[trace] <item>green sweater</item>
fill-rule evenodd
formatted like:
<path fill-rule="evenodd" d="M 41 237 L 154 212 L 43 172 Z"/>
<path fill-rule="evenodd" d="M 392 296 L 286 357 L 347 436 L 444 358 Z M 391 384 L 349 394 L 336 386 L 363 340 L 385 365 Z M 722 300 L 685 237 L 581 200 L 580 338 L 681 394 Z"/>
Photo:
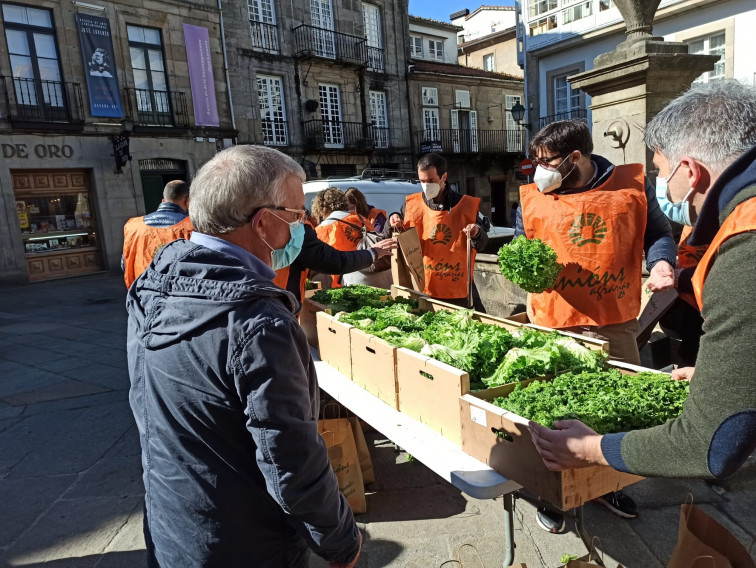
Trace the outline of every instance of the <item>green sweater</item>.
<path fill-rule="evenodd" d="M 602 440 L 602 451 L 613 468 L 645 476 L 703 478 L 727 477 L 747 459 L 756 442 L 756 309 L 756 232 L 748 232 L 728 239 L 720 248 L 705 282 L 703 300 L 704 331 L 688 398 L 680 417 L 655 428 L 605 436 Z M 756 184 L 741 190 L 719 215 L 720 225 L 738 204 L 756 195 Z"/>

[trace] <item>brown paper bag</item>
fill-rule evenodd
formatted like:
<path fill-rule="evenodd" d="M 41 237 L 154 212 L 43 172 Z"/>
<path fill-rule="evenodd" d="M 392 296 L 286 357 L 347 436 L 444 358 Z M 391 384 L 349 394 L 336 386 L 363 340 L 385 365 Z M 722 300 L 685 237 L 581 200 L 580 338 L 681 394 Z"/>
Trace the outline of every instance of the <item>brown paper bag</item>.
<path fill-rule="evenodd" d="M 756 568 L 756 565 L 745 548 L 729 531 L 698 508 L 691 504 L 683 504 L 681 508 L 678 536 L 678 540 L 667 568 Z"/>
<path fill-rule="evenodd" d="M 373 468 L 372 461 L 360 421 L 358 417 L 354 416 L 348 418 L 351 425 L 357 453 L 364 485 L 375 482 L 375 476 Z"/>
<path fill-rule="evenodd" d="M 367 512 L 364 485 L 351 424 L 348 419 L 323 419 L 318 422 L 319 432 L 323 438 L 328 449 L 328 456 L 333 470 L 337 478 L 339 488 L 351 507 L 353 512 L 358 514 Z"/>
<path fill-rule="evenodd" d="M 425 274 L 421 244 L 416 227 L 411 227 L 397 236 L 398 251 L 395 256 L 397 261 L 392 266 L 392 270 L 400 272 L 394 275 L 394 282 L 399 285 L 412 288 L 417 291 L 422 292 L 425 287 Z M 408 272 L 410 277 L 410 282 L 406 282 L 406 272 Z"/>

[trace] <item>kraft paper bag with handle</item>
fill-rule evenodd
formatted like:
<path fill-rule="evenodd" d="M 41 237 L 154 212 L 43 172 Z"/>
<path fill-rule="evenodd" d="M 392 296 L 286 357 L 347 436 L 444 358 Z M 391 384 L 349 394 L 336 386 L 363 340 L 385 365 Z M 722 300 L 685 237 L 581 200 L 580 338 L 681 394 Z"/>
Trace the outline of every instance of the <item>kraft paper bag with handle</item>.
<path fill-rule="evenodd" d="M 394 282 L 400 285 L 413 288 L 415 291 L 423 292 L 425 285 L 425 273 L 423 263 L 422 249 L 416 227 L 411 227 L 395 237 L 398 245 L 398 250 L 396 256 L 397 262 L 392 265 L 392 270 L 398 270 L 399 274 L 394 274 Z M 410 282 L 406 282 L 406 274 L 408 271 L 410 278 Z"/>
<path fill-rule="evenodd" d="M 354 416 L 348 418 L 351 425 L 360 467 L 364 485 L 375 482 L 375 476 L 371 458 L 368 447 L 359 418 Z"/>
<path fill-rule="evenodd" d="M 756 564 L 746 549 L 728 530 L 691 503 L 685 503 L 681 507 L 678 536 L 678 540 L 667 568 L 756 568 Z"/>
<path fill-rule="evenodd" d="M 331 466 L 337 478 L 339 489 L 347 500 L 354 513 L 358 514 L 367 512 L 363 480 L 351 425 L 348 419 L 344 418 L 337 419 L 322 419 L 318 421 L 319 432 L 325 441 Z"/>

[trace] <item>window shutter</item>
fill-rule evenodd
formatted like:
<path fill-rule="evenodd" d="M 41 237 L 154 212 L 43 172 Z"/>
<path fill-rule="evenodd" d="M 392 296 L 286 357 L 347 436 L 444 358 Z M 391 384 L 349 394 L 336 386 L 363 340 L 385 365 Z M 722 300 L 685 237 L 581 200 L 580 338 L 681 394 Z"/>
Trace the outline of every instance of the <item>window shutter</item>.
<path fill-rule="evenodd" d="M 470 135 L 471 151 L 478 152 L 478 132 L 477 111 L 470 111 L 469 115 L 470 121 Z"/>
<path fill-rule="evenodd" d="M 453 108 L 451 111 L 452 147 L 453 152 L 458 153 L 460 152 L 459 123 L 458 117 L 459 111 Z"/>

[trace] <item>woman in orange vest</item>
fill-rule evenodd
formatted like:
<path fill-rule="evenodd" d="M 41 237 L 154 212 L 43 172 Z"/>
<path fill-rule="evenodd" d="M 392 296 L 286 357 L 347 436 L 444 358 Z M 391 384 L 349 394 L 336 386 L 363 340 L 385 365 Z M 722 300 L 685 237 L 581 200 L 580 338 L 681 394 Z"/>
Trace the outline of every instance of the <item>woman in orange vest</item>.
<path fill-rule="evenodd" d="M 383 234 L 386 224 L 386 211 L 374 207 L 368 204 L 364 194 L 356 188 L 350 187 L 345 192 L 349 205 L 350 212 L 357 213 L 368 220 L 373 226 L 376 233 Z"/>

